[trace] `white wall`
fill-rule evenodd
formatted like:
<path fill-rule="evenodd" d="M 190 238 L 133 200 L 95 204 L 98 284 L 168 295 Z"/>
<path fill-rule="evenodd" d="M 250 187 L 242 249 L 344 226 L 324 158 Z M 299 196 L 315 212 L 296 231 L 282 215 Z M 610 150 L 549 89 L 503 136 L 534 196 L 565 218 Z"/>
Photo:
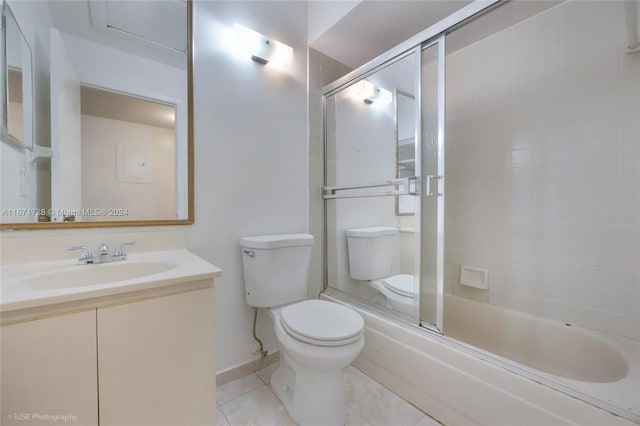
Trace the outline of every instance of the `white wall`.
<path fill-rule="evenodd" d="M 126 209 L 126 214 L 107 217 L 85 217 L 81 220 L 171 220 L 176 219 L 175 198 L 175 153 L 174 130 L 131 122 L 87 115 L 83 114 L 81 119 L 82 129 L 82 193 L 83 207 L 90 209 L 110 208 L 117 209 Z M 149 180 L 142 183 L 118 180 L 118 163 L 123 160 L 118 151 L 119 145 L 130 148 L 136 151 L 146 153 L 145 170 L 149 170 Z"/>
<path fill-rule="evenodd" d="M 10 143 L 2 141 L 0 144 L 0 180 L 3 184 L 0 190 L 0 207 L 2 211 L 1 221 L 6 223 L 33 222 L 34 215 L 30 213 L 24 214 L 22 209 L 35 208 L 30 202 L 28 195 L 25 191 L 28 186 L 28 174 L 29 166 L 24 149 Z"/>
<path fill-rule="evenodd" d="M 446 201 L 446 290 L 514 309 L 640 339 L 640 54 L 625 55 L 626 38 L 622 2 L 592 2 L 572 1 L 561 5 L 447 56 Z M 490 290 L 484 294 L 459 286 L 459 264 L 490 269 Z"/>
<path fill-rule="evenodd" d="M 239 238 L 246 235 L 308 231 L 307 164 L 308 155 L 307 120 L 307 102 L 306 3 L 302 2 L 194 2 L 195 67 L 194 71 L 195 147 L 195 225 L 188 230 L 188 248 L 223 269 L 225 274 L 216 283 L 216 305 L 217 371 L 222 371 L 257 358 L 253 351 L 258 347 L 252 337 L 252 311 L 245 301 Z M 235 21 L 292 46 L 294 50 L 294 60 L 287 70 L 278 70 L 230 54 L 225 45 L 226 38 Z M 264 312 L 260 315 L 258 333 L 269 351 L 276 349 L 271 321 Z"/>

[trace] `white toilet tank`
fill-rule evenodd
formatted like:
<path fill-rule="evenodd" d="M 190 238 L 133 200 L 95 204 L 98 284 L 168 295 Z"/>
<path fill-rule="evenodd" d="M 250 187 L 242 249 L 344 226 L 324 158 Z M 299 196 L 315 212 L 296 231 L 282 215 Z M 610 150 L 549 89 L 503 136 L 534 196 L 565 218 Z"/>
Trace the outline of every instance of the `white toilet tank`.
<path fill-rule="evenodd" d="M 241 238 L 240 242 L 244 275 L 246 300 L 249 305 L 255 307 L 274 307 L 307 299 L 307 287 L 312 246 L 314 239 L 311 234 L 279 234 L 275 235 L 250 236 Z"/>
<path fill-rule="evenodd" d="M 396 241 L 398 230 L 394 227 L 379 226 L 377 227 L 355 228 L 346 230 L 348 248 L 349 266 L 351 278 L 358 280 L 373 280 L 391 275 L 396 246 Z"/>

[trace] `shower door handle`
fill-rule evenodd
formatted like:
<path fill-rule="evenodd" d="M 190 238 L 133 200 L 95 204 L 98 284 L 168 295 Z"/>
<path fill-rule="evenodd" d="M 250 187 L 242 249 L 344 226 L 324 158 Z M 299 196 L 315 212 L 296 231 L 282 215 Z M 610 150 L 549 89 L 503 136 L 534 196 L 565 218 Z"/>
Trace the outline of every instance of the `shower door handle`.
<path fill-rule="evenodd" d="M 427 175 L 426 178 L 426 183 L 425 196 L 430 197 L 439 196 L 443 196 L 443 193 L 439 192 L 434 192 L 432 191 L 433 185 L 433 180 L 437 181 L 442 179 L 444 177 L 441 175 Z"/>

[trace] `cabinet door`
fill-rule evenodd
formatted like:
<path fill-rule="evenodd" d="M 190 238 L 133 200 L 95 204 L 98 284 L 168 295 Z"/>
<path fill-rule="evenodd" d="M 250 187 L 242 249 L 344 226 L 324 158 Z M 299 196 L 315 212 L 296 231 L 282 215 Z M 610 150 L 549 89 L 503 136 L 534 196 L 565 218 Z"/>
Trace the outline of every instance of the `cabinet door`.
<path fill-rule="evenodd" d="M 3 326 L 0 331 L 1 351 L 1 400 L 2 414 L 0 421 L 2 425 L 23 425 L 27 424 L 50 425 L 70 424 L 97 425 L 98 421 L 96 326 L 96 310 Z"/>
<path fill-rule="evenodd" d="M 212 425 L 216 423 L 213 288 L 209 288 L 123 305 L 98 309 L 99 401 L 101 426 L 152 425 Z"/>

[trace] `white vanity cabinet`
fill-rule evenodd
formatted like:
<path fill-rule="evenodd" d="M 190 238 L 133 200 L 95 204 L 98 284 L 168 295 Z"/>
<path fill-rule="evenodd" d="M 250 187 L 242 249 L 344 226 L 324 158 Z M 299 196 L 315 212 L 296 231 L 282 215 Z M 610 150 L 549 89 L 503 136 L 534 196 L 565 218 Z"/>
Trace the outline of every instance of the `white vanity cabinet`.
<path fill-rule="evenodd" d="M 215 424 L 216 414 L 215 389 L 213 287 L 168 296 L 97 309 L 100 426 L 150 425 L 200 425 Z"/>
<path fill-rule="evenodd" d="M 1 425 L 55 425 L 66 424 L 111 426 L 214 425 L 216 420 L 215 373 L 214 294 L 213 280 L 199 280 L 160 293 L 138 292 L 113 299 L 93 301 L 93 307 L 76 313 L 60 312 L 44 319 L 33 319 L 1 326 Z"/>
<path fill-rule="evenodd" d="M 1 398 L 2 414 L 0 425 L 37 425 L 63 424 L 98 425 L 98 405 L 96 327 L 96 311 L 94 309 L 77 313 L 5 325 L 0 328 L 1 356 L 0 363 Z"/>
<path fill-rule="evenodd" d="M 86 426 L 214 425 L 216 421 L 215 370 L 214 279 L 222 274 L 221 270 L 184 249 L 133 254 L 124 262 L 114 262 L 101 265 L 71 265 L 65 260 L 32 264 L 15 264 L 2 268 L 0 292 L 0 354 L 1 410 L 0 425 L 51 425 L 70 424 Z"/>

